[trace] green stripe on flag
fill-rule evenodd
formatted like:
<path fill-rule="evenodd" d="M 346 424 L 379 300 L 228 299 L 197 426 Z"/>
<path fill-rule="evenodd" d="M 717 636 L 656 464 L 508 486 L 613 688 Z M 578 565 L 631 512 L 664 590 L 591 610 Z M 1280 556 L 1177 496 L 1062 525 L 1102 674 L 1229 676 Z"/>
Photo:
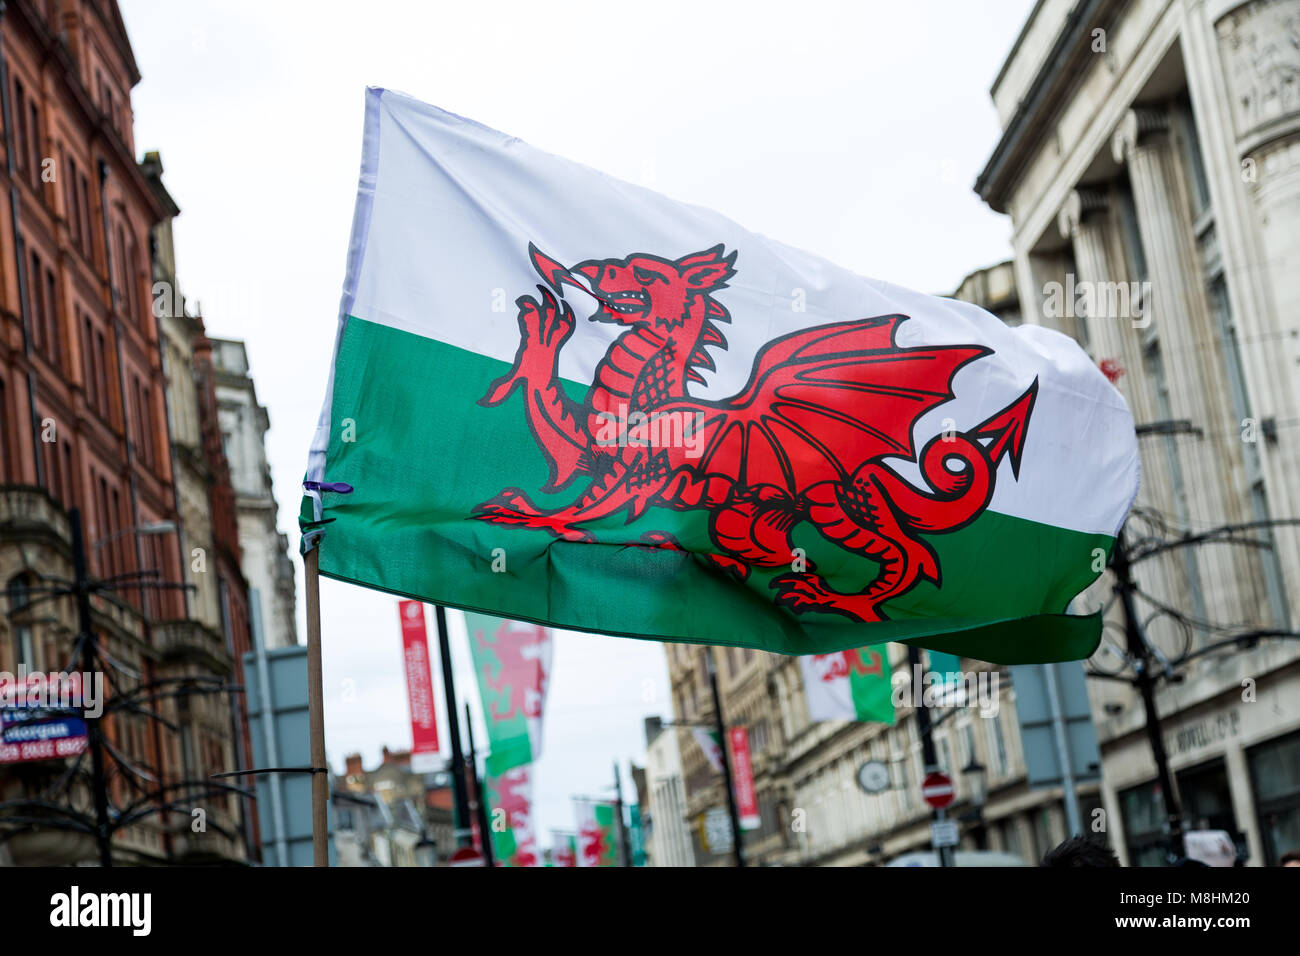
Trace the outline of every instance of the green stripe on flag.
<path fill-rule="evenodd" d="M 892 666 L 889 659 L 888 645 L 882 645 L 875 653 L 879 653 L 880 665 L 877 673 L 862 673 L 856 668 L 849 668 L 849 684 L 857 721 L 894 724 L 895 715 L 892 697 Z"/>
<path fill-rule="evenodd" d="M 543 530 L 495 525 L 470 519 L 473 507 L 512 485 L 524 489 L 542 507 L 567 505 L 579 494 L 578 483 L 555 495 L 541 494 L 548 470 L 514 398 L 496 409 L 476 405 L 506 364 L 409 333 L 351 317 L 337 351 L 325 480 L 353 484 L 352 495 L 326 495 L 320 572 L 334 578 L 450 606 L 607 634 L 751 647 L 787 654 L 826 653 L 895 640 L 997 663 L 1030 663 L 1086 658 L 1100 641 L 1100 616 L 1064 615 L 1068 602 L 1094 579 L 1094 548 L 1109 553 L 1111 537 L 1065 530 L 988 511 L 958 532 L 926 537 L 940 558 L 942 586 L 923 582 L 884 608 L 891 620 L 864 625 L 833 614 L 794 614 L 774 606 L 769 581 L 787 569 L 755 569 L 744 586 L 689 553 L 638 546 L 643 531 L 670 532 L 689 550 L 711 551 L 706 512 L 653 508 L 629 526 L 621 514 L 589 526 L 600 544 L 559 541 Z M 862 587 L 876 576 L 878 565 L 830 544 L 811 527 L 800 525 L 792 540 L 831 582 Z M 581 400 L 587 386 L 565 381 L 567 392 Z"/>

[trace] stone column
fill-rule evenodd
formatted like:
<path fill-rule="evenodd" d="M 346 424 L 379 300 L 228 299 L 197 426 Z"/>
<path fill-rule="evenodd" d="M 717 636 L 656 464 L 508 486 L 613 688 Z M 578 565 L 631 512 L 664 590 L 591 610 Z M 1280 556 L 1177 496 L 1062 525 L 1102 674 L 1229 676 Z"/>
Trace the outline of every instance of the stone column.
<path fill-rule="evenodd" d="M 1121 281 L 1127 289 L 1130 276 L 1110 257 L 1108 239 L 1112 234 L 1107 190 L 1082 186 L 1070 192 L 1058 215 L 1058 227 L 1062 237 L 1071 240 L 1078 288 L 1090 287 L 1092 307 L 1086 317 L 1092 357 L 1100 364 L 1111 361 L 1122 374 L 1112 380 L 1127 402 L 1137 425 L 1158 419 L 1154 394 L 1145 375 L 1138 321 L 1133 316 L 1113 314 L 1106 304 L 1119 301 L 1102 290 Z M 1136 503 L 1169 514 L 1177 513 L 1172 493 L 1172 480 L 1163 450 L 1147 442 L 1140 445 L 1143 478 Z M 1187 578 L 1176 556 L 1146 563 L 1135 570 L 1139 585 L 1181 607 L 1193 607 L 1187 589 Z M 1101 576 L 1082 596 L 1085 610 L 1105 603 L 1112 584 L 1108 576 Z M 1121 621 L 1118 606 L 1112 609 L 1112 620 Z"/>
<path fill-rule="evenodd" d="M 1163 110 L 1137 108 L 1127 111 L 1111 140 L 1115 161 L 1127 165 L 1151 287 L 1145 318 L 1155 324 L 1174 418 L 1186 418 L 1206 433 L 1202 439 L 1186 436 L 1177 439 L 1191 522 L 1198 528 L 1248 520 L 1243 500 L 1244 470 L 1238 424 L 1232 411 L 1220 345 L 1214 332 L 1206 292 L 1176 154 L 1168 132 L 1168 118 Z M 1210 620 L 1226 623 L 1253 618 L 1255 610 L 1244 586 L 1260 577 L 1250 562 L 1221 548 L 1200 549 L 1197 560 L 1201 588 Z"/>
<path fill-rule="evenodd" d="M 1109 361 L 1121 374 L 1113 381 L 1128 401 L 1137 422 L 1150 421 L 1153 415 L 1148 396 L 1131 384 L 1141 378 L 1141 346 L 1131 317 L 1111 314 L 1104 304 L 1113 300 L 1104 290 L 1126 282 L 1126 277 L 1114 270 L 1108 251 L 1108 197 L 1104 189 L 1081 187 L 1072 191 L 1058 214 L 1058 227 L 1062 237 L 1071 241 L 1078 288 L 1091 288 L 1091 305 L 1086 318 L 1091 355 L 1105 370 Z"/>
<path fill-rule="evenodd" d="M 1275 517 L 1300 516 L 1300 421 L 1300 226 L 1300 27 L 1300 0 L 1255 0 L 1246 4 L 1215 0 L 1207 14 L 1214 24 L 1203 59 L 1222 72 L 1204 85 L 1222 91 L 1224 138 L 1231 140 L 1232 190 L 1244 212 L 1241 284 L 1247 285 L 1248 314 L 1242 324 L 1248 339 L 1241 344 L 1245 364 L 1256 372 L 1250 386 L 1253 415 L 1282 424 L 1275 438 L 1266 438 L 1259 447 L 1270 509 Z M 1300 616 L 1300 533 L 1283 530 L 1274 536 L 1291 605 L 1292 627 Z"/>

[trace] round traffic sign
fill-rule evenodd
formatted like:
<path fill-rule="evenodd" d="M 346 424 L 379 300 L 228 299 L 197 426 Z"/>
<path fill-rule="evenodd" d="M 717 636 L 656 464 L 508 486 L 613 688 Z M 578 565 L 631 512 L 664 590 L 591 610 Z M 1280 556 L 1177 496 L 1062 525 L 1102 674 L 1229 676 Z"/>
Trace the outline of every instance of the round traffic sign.
<path fill-rule="evenodd" d="M 951 779 L 943 772 L 934 772 L 926 775 L 922 783 L 922 796 L 926 803 L 934 809 L 943 809 L 954 803 L 955 793 Z"/>

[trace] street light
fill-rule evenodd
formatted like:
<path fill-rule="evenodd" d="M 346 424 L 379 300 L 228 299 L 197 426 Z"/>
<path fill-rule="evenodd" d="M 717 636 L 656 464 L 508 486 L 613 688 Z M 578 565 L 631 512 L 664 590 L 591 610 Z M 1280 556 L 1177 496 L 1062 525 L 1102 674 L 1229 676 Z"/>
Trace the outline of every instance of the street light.
<path fill-rule="evenodd" d="M 422 831 L 421 839 L 415 845 L 415 858 L 417 867 L 434 867 L 437 859 L 436 844 L 431 837 L 427 828 Z"/>
<path fill-rule="evenodd" d="M 982 811 L 987 801 L 987 769 L 972 752 L 970 760 L 960 771 L 968 787 L 970 810 L 962 817 L 973 823 L 972 833 L 978 850 L 987 850 L 987 835 Z"/>
<path fill-rule="evenodd" d="M 173 533 L 176 529 L 175 522 L 168 520 L 154 522 L 150 522 L 120 530 L 97 541 L 92 545 L 92 552 L 97 554 L 103 546 L 128 535 L 155 535 Z"/>

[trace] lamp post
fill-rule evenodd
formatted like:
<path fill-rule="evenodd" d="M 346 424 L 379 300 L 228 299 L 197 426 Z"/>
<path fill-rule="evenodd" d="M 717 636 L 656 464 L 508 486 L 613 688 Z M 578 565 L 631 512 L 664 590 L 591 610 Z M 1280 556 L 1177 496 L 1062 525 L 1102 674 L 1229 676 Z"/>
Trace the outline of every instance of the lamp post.
<path fill-rule="evenodd" d="M 983 811 L 987 801 L 987 769 L 973 753 L 969 762 L 960 772 L 969 789 L 969 801 L 971 808 L 963 817 L 973 822 L 972 833 L 978 850 L 986 850 L 988 846 L 986 826 L 984 820 Z"/>
<path fill-rule="evenodd" d="M 155 522 L 148 522 L 119 530 L 96 541 L 91 545 L 91 553 L 97 560 L 101 548 L 122 538 L 129 536 L 163 535 L 172 533 L 178 530 L 176 523 L 170 520 L 164 520 Z M 145 607 L 144 589 L 138 587 L 141 601 L 141 608 L 147 615 L 152 613 L 152 601 L 149 607 Z M 136 555 L 138 563 L 143 564 L 138 546 L 138 541 Z"/>
<path fill-rule="evenodd" d="M 415 859 L 417 867 L 432 867 L 436 865 L 436 845 L 426 826 L 422 831 L 421 837 L 415 847 Z"/>

